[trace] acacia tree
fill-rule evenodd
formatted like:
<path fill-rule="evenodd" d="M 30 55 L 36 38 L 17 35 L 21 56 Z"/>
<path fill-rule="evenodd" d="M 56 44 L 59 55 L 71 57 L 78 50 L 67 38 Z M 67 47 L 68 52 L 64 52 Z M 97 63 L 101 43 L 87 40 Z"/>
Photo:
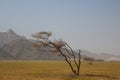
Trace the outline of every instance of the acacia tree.
<path fill-rule="evenodd" d="M 81 51 L 79 50 L 76 54 L 74 51 L 65 41 L 61 40 L 51 40 L 52 33 L 50 32 L 39 32 L 34 34 L 31 36 L 37 39 L 37 42 L 33 43 L 33 46 L 39 48 L 39 49 L 40 50 L 45 51 L 47 50 L 44 50 L 40 49 L 41 46 L 42 47 L 48 47 L 51 49 L 49 51 L 55 52 L 59 52 L 60 55 L 64 57 L 65 60 L 69 66 L 71 70 L 75 75 L 79 75 L 80 73 L 81 58 L 81 54 L 80 56 Z"/>

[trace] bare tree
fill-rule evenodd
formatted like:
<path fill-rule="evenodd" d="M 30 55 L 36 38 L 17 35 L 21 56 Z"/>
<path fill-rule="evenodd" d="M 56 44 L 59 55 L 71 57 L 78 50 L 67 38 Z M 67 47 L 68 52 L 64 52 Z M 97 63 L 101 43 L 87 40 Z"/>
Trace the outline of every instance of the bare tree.
<path fill-rule="evenodd" d="M 81 74 L 80 73 L 81 58 L 81 54 L 80 56 L 81 51 L 79 50 L 76 54 L 74 51 L 65 41 L 59 40 L 54 40 L 54 41 L 49 38 L 53 35 L 52 34 L 51 32 L 39 32 L 34 34 L 33 33 L 32 37 L 36 38 L 38 41 L 33 44 L 33 46 L 38 48 L 43 47 L 50 47 L 51 48 L 50 51 L 55 52 L 59 52 L 61 56 L 63 56 L 65 60 L 74 74 L 77 75 Z"/>

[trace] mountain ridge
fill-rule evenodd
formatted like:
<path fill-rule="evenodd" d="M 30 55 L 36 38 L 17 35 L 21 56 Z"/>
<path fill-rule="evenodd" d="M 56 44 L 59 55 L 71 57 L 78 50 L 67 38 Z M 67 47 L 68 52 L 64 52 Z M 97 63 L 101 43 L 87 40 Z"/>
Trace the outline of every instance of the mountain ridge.
<path fill-rule="evenodd" d="M 59 57 L 57 53 L 46 52 L 40 51 L 35 48 L 32 47 L 32 42 L 34 42 L 34 40 L 29 40 L 23 36 L 21 36 L 17 34 L 11 29 L 10 29 L 6 32 L 0 32 L 0 59 L 3 59 L 7 60 L 5 59 L 22 60 L 59 60 L 63 59 L 60 55 Z M 97 59 L 102 59 L 107 61 L 110 60 L 112 60 L 109 58 L 113 57 L 117 57 L 117 58 L 111 58 L 114 59 L 120 60 L 118 58 L 119 57 L 115 55 L 105 54 L 107 55 L 103 54 L 97 54 L 90 52 L 86 50 L 81 49 L 81 53 L 82 57 L 86 56 Z M 46 48 L 45 48 L 43 49 L 48 49 Z"/>
<path fill-rule="evenodd" d="M 25 39 L 25 37 L 17 35 L 12 29 L 10 29 L 6 32 L 0 32 L 0 47 L 2 47 L 4 45 L 9 43 L 14 40 L 21 39 Z"/>

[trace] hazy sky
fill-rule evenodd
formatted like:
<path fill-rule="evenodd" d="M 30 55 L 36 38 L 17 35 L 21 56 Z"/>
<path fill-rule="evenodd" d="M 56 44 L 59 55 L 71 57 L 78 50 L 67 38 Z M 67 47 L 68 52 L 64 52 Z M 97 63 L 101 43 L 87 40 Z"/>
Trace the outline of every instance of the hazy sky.
<path fill-rule="evenodd" d="M 114 54 L 120 54 L 120 0 L 0 0 L 0 31 L 6 31 L 10 28 L 12 28 L 17 34 L 24 35 L 28 37 L 33 33 L 40 31 L 49 31 L 53 32 L 53 33 L 56 38 L 60 38 L 68 42 L 75 49 L 83 49 L 96 53 L 102 53 L 102 52 Z"/>

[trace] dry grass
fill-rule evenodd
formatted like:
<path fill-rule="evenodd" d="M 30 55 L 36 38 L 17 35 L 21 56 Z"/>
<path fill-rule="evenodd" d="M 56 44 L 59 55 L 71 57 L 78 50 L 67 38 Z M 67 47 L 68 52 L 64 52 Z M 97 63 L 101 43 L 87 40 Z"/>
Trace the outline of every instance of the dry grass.
<path fill-rule="evenodd" d="M 87 64 L 89 63 L 83 62 L 82 61 L 81 70 L 81 75 L 77 77 L 78 76 L 73 76 L 72 72 L 70 70 L 69 66 L 63 61 L 0 61 L 0 80 L 120 80 L 120 62 L 96 62 L 92 65 Z"/>

